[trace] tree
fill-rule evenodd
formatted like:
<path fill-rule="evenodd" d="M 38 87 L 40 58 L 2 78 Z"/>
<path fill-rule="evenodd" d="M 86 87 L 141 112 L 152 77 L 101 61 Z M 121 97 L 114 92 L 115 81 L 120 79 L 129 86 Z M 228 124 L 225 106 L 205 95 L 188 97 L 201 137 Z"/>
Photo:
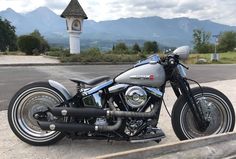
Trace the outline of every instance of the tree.
<path fill-rule="evenodd" d="M 39 30 L 33 30 L 35 31 L 30 34 L 30 35 L 39 39 L 40 41 L 40 45 L 39 52 L 42 53 L 43 53 L 49 50 L 50 48 L 49 44 L 48 43 L 40 33 Z"/>
<path fill-rule="evenodd" d="M 210 41 L 211 33 L 209 32 L 207 32 L 202 29 L 197 29 L 193 30 L 193 37 L 194 49 L 199 53 L 208 53 L 213 51 L 213 46 L 214 45 L 210 44 L 209 39 Z"/>
<path fill-rule="evenodd" d="M 141 52 L 140 46 L 136 43 L 134 44 L 132 49 L 134 53 L 138 53 Z"/>
<path fill-rule="evenodd" d="M 128 48 L 125 43 L 121 42 L 119 43 L 115 46 L 115 50 L 120 51 L 127 51 L 128 49 Z"/>
<path fill-rule="evenodd" d="M 19 37 L 17 42 L 19 49 L 23 52 L 24 52 L 28 55 L 33 55 L 33 54 L 38 52 L 40 48 L 40 40 L 37 38 L 33 36 L 29 35 L 24 35 Z"/>
<path fill-rule="evenodd" d="M 158 49 L 158 45 L 156 41 L 148 41 L 144 43 L 144 49 L 143 47 L 144 52 L 149 53 L 154 53 L 158 52 L 159 48 Z"/>
<path fill-rule="evenodd" d="M 6 51 L 8 47 L 9 51 L 13 51 L 17 50 L 17 46 L 16 41 L 17 41 L 17 37 L 15 33 L 15 27 L 11 25 L 11 24 L 7 19 L 3 20 L 1 18 L 0 16 L 0 51 Z"/>
<path fill-rule="evenodd" d="M 121 43 L 117 43 L 117 44 L 113 46 L 112 53 L 117 54 L 129 54 L 130 53 L 128 48 L 124 42 L 119 42 Z"/>
<path fill-rule="evenodd" d="M 223 33 L 219 36 L 219 45 L 218 50 L 222 52 L 233 51 L 236 47 L 236 32 L 232 31 L 228 31 Z"/>
<path fill-rule="evenodd" d="M 112 51 L 115 51 L 115 45 L 113 43 Z"/>
<path fill-rule="evenodd" d="M 156 41 L 153 41 L 152 44 L 154 53 L 156 53 L 160 50 L 159 49 L 158 45 Z"/>

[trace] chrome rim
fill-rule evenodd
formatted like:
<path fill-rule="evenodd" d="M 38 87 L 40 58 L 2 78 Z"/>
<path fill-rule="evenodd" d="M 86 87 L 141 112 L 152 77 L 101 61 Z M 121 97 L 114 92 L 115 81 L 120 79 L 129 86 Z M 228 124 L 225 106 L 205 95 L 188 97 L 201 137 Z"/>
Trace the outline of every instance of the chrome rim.
<path fill-rule="evenodd" d="M 12 115 L 12 119 L 14 126 L 20 135 L 27 139 L 31 141 L 38 142 L 43 142 L 51 140 L 61 134 L 60 132 L 52 131 L 45 131 L 41 130 L 37 123 L 37 119 L 36 121 L 33 117 L 33 115 L 38 109 L 42 109 L 48 107 L 53 107 L 57 105 L 63 101 L 63 99 L 58 93 L 51 89 L 43 87 L 36 87 L 25 91 L 19 95 L 17 99 L 15 101 L 13 107 Z"/>
<path fill-rule="evenodd" d="M 232 124 L 232 115 L 230 109 L 228 105 L 221 97 L 211 93 L 204 93 L 204 96 L 201 95 L 203 94 L 199 94 L 195 95 L 195 97 L 197 104 L 203 111 L 205 117 L 210 123 L 207 129 L 203 132 L 198 130 L 196 123 L 194 120 L 193 115 L 190 109 L 186 103 L 183 108 L 180 115 L 180 120 L 181 128 L 184 134 L 188 139 L 216 134 L 227 132 L 229 132 Z M 205 104 L 203 104 L 199 101 L 204 100 Z"/>

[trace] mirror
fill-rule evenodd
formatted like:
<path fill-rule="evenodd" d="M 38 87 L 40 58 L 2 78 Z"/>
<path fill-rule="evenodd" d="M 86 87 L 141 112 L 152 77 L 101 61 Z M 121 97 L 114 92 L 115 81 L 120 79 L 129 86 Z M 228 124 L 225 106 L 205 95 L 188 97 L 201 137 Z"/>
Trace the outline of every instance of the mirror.
<path fill-rule="evenodd" d="M 183 47 L 179 47 L 175 50 L 174 50 L 173 54 L 178 55 L 181 60 L 186 60 L 189 56 L 190 51 L 190 47 L 188 46 L 181 46 Z"/>

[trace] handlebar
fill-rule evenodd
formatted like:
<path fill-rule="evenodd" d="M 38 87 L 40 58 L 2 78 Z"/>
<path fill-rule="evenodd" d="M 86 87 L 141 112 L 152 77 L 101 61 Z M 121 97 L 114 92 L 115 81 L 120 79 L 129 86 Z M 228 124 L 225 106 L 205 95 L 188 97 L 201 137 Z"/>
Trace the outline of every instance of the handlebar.
<path fill-rule="evenodd" d="M 178 63 L 186 69 L 189 70 L 189 67 L 188 67 L 181 63 Z"/>
<path fill-rule="evenodd" d="M 169 66 L 174 67 L 178 65 L 180 65 L 184 67 L 185 69 L 189 69 L 190 68 L 184 65 L 185 64 L 180 63 L 179 58 L 179 56 L 177 55 L 170 55 L 166 56 L 162 58 L 161 59 L 161 64 L 165 66 Z"/>

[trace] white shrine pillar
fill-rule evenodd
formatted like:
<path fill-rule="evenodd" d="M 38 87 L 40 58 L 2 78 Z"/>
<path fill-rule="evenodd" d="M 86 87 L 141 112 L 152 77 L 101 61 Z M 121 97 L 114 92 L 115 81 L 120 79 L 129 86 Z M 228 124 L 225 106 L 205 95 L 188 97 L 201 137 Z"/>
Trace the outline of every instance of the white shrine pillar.
<path fill-rule="evenodd" d="M 75 54 L 80 53 L 80 34 L 73 32 L 69 32 L 69 36 L 70 48 L 70 52 L 71 54 Z"/>
<path fill-rule="evenodd" d="M 77 0 L 71 0 L 69 4 L 62 14 L 61 17 L 66 18 L 67 32 L 68 30 L 69 35 L 70 49 L 70 53 L 73 54 L 79 54 L 80 52 L 80 35 L 82 32 L 83 20 L 88 18 L 87 17 L 87 16 L 83 10 L 83 9 Z"/>

